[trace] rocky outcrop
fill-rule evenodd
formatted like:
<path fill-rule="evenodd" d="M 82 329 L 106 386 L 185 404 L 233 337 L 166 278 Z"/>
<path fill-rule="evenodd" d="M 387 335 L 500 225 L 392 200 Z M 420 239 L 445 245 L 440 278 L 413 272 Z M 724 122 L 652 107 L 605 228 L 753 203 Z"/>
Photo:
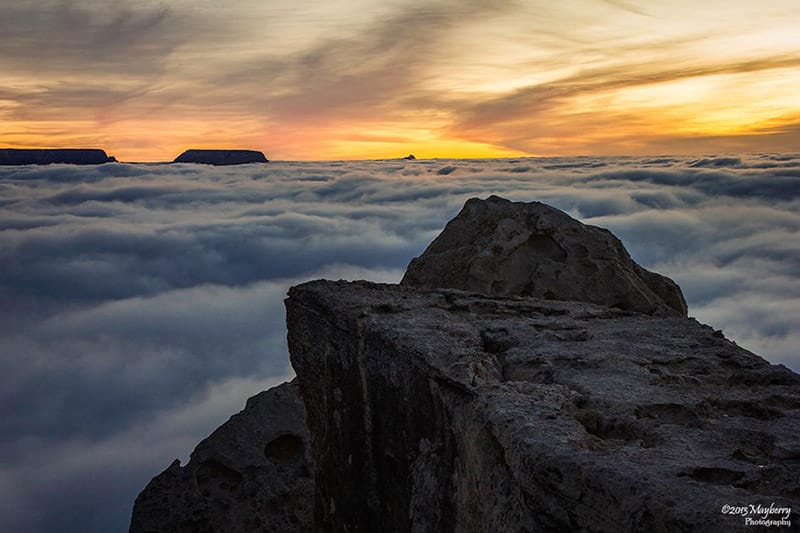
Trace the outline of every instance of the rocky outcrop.
<path fill-rule="evenodd" d="M 420 256 L 411 262 L 400 284 L 421 288 L 454 288 L 496 296 L 534 296 L 553 299 L 589 302 L 650 314 L 666 314 L 686 316 L 687 308 L 680 288 L 670 279 L 647 270 L 635 263 L 617 238 L 607 230 L 583 224 L 561 211 L 540 202 L 519 203 L 492 196 L 485 200 L 471 199 Z"/>
<path fill-rule="evenodd" d="M 225 165 L 235 165 L 255 163 L 268 163 L 267 159 L 262 152 L 251 150 L 208 150 L 190 149 L 179 155 L 173 162 L 176 163 L 192 163 L 216 165 L 220 166 Z"/>
<path fill-rule="evenodd" d="M 116 162 L 115 157 L 109 157 L 104 150 L 96 149 L 0 149 L 0 165 L 35 165 L 58 164 L 93 165 Z"/>
<path fill-rule="evenodd" d="M 291 288 L 286 302 L 289 349 L 297 380 L 262 394 L 197 447 L 185 468 L 176 462 L 152 481 L 136 501 L 131 531 L 182 531 L 483 532 L 487 531 L 706 532 L 746 530 L 744 521 L 764 518 L 764 513 L 748 514 L 760 506 L 774 510 L 769 520 L 800 521 L 800 376 L 742 349 L 718 332 L 687 317 L 682 292 L 671 280 L 635 265 L 619 240 L 605 230 L 584 225 L 541 203 L 521 204 L 494 197 L 470 201 L 421 257 L 413 261 L 400 285 L 315 281 Z"/>
<path fill-rule="evenodd" d="M 258 531 L 306 532 L 312 530 L 312 487 L 308 430 L 305 423 L 305 409 L 299 397 L 296 383 L 290 382 L 261 393 L 249 399 L 244 410 L 232 417 L 197 446 L 186 466 L 182 467 L 177 459 L 163 472 L 154 478 L 136 499 L 130 529 L 131 533 L 179 532 L 203 532 L 220 531 L 248 533 Z"/>
<path fill-rule="evenodd" d="M 800 491 L 800 376 L 774 365 L 726 340 L 720 332 L 683 317 L 657 317 L 580 302 L 561 302 L 531 297 L 499 298 L 453 290 L 419 290 L 406 286 L 317 281 L 291 288 L 286 304 L 291 358 L 306 406 L 313 447 L 315 520 L 318 531 L 449 531 L 472 532 L 499 531 L 744 531 L 744 516 L 722 513 L 723 506 L 760 505 L 793 508 L 790 520 L 797 524 Z"/>

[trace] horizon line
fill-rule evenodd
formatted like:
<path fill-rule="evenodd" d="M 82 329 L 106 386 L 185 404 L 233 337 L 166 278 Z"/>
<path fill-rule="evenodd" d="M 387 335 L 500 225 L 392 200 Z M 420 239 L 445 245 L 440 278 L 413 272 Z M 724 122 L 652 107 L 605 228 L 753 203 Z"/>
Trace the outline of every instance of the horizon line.
<path fill-rule="evenodd" d="M 268 159 L 268 163 L 287 163 L 304 162 L 315 163 L 338 162 L 415 161 L 456 160 L 505 160 L 528 159 L 581 158 L 652 158 L 659 157 L 688 158 L 707 157 L 760 155 L 775 154 L 800 154 L 800 151 L 743 151 L 739 152 L 721 151 L 690 154 L 686 153 L 611 154 L 605 155 L 578 154 L 542 155 L 526 155 L 493 157 L 489 156 L 455 157 L 440 156 L 432 157 L 416 157 L 412 152 L 408 156 L 376 158 L 352 159 Z M 202 163 L 183 163 L 173 160 L 189 150 L 208 151 L 256 151 L 267 156 L 264 151 L 253 148 L 193 148 L 187 149 L 180 153 L 172 160 L 124 160 L 117 158 L 105 148 L 87 147 L 0 147 L 0 150 L 101 150 L 111 157 L 116 159 L 107 163 L 128 164 L 204 164 Z M 263 163 L 244 163 L 248 164 L 265 164 Z"/>

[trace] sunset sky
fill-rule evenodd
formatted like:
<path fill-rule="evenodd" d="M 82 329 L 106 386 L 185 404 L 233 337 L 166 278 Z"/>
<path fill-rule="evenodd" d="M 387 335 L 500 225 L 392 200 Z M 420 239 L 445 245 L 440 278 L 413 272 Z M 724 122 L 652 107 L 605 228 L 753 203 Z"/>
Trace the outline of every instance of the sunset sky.
<path fill-rule="evenodd" d="M 412 152 L 418 157 L 484 157 L 530 155 L 713 153 L 752 151 L 798 151 L 800 145 L 800 11 L 797 0 L 690 0 L 439 1 L 168 0 L 2 0 L 0 7 L 0 147 L 100 147 L 124 161 L 168 161 L 188 147 L 261 149 L 272 159 L 355 159 L 400 157 Z"/>

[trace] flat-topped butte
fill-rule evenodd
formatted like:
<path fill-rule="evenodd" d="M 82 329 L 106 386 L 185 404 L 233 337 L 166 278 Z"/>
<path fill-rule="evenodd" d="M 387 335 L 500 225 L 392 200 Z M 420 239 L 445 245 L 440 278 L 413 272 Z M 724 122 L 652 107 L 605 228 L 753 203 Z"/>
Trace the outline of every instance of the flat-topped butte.
<path fill-rule="evenodd" d="M 218 166 L 248 164 L 255 163 L 268 163 L 269 161 L 262 152 L 253 150 L 243 150 L 191 149 L 185 151 L 172 162 L 177 163 L 190 163 L 216 165 Z"/>
<path fill-rule="evenodd" d="M 36 165 L 59 164 L 90 165 L 97 165 L 107 163 L 116 162 L 116 158 L 108 156 L 104 150 L 100 149 L 17 149 L 7 148 L 0 150 L 0 165 Z"/>

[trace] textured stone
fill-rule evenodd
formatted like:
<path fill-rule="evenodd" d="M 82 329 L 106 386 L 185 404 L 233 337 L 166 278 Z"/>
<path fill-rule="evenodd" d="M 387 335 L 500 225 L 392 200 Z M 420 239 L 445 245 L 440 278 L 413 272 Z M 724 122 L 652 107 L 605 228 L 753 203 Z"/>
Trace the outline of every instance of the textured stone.
<path fill-rule="evenodd" d="M 316 281 L 291 288 L 286 301 L 289 349 L 298 380 L 250 399 L 247 407 L 198 446 L 186 468 L 176 462 L 152 481 L 137 500 L 130 531 L 276 531 L 401 532 L 570 531 L 625 532 L 745 531 L 743 516 L 721 514 L 724 505 L 792 507 L 791 521 L 800 521 L 800 377 L 727 341 L 722 334 L 687 317 L 681 291 L 672 281 L 637 266 L 610 232 L 584 225 L 543 204 L 519 204 L 493 197 L 470 201 L 421 257 L 413 261 L 401 285 Z"/>
<path fill-rule="evenodd" d="M 135 501 L 130 529 L 131 533 L 178 532 L 237 532 L 246 533 L 258 531 L 307 532 L 312 530 L 312 484 L 309 457 L 309 438 L 305 423 L 305 409 L 299 397 L 296 383 L 290 382 L 261 393 L 249 399 L 244 410 L 232 417 L 195 448 L 187 465 L 182 468 L 178 459 L 149 483 Z"/>
<path fill-rule="evenodd" d="M 268 161 L 262 152 L 251 150 L 205 150 L 191 149 L 184 152 L 173 161 L 175 163 L 192 163 L 216 165 L 220 166 L 245 164 L 254 163 L 267 163 Z"/>
<path fill-rule="evenodd" d="M 116 162 L 115 158 L 108 156 L 105 151 L 98 149 L 0 149 L 0 165 L 27 165 L 64 164 L 93 165 Z"/>
<path fill-rule="evenodd" d="M 452 290 L 415 290 L 407 286 L 317 281 L 291 288 L 286 304 L 291 358 L 307 409 L 313 447 L 315 528 L 320 531 L 449 531 L 472 532 L 501 531 L 716 532 L 745 530 L 743 517 L 721 514 L 723 505 L 776 505 L 793 507 L 792 522 L 797 523 L 800 500 L 800 376 L 740 348 L 709 327 L 682 317 L 656 317 L 591 304 L 524 297 L 496 298 Z"/>
<path fill-rule="evenodd" d="M 607 230 L 582 224 L 561 211 L 539 202 L 519 203 L 492 196 L 485 200 L 471 199 L 419 257 L 412 260 L 401 283 L 408 286 L 423 288 L 453 288 L 496 296 L 535 296 L 553 299 L 591 302 L 649 314 L 672 314 L 687 316 L 686 303 L 679 287 L 670 279 L 647 270 L 635 263 L 617 238 Z"/>

